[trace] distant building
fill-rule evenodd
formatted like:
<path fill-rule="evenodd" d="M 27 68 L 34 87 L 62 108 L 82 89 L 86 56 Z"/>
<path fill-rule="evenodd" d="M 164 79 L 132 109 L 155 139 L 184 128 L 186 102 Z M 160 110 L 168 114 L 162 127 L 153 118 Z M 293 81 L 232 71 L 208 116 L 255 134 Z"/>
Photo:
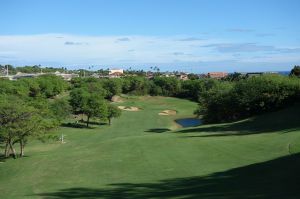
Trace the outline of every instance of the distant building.
<path fill-rule="evenodd" d="M 154 73 L 150 71 L 146 72 L 146 78 L 151 79 L 153 79 L 154 75 Z"/>
<path fill-rule="evenodd" d="M 216 79 L 220 79 L 225 77 L 228 76 L 228 73 L 224 72 L 209 72 L 207 75 L 207 77 Z"/>
<path fill-rule="evenodd" d="M 124 70 L 122 69 L 110 69 L 109 72 L 109 78 L 118 78 L 124 75 Z"/>
<path fill-rule="evenodd" d="M 188 80 L 189 79 L 187 74 L 181 73 L 183 74 L 178 74 L 176 75 L 177 79 L 184 80 Z"/>
<path fill-rule="evenodd" d="M 114 74 L 123 74 L 124 72 L 124 70 L 122 69 L 110 69 L 109 71 L 109 75 Z"/>

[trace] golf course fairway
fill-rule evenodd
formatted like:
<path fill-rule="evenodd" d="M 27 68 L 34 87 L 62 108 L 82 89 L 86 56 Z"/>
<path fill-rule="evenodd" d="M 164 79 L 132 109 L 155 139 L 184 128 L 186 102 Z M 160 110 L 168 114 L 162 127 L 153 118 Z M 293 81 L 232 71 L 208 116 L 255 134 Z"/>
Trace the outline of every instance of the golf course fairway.
<path fill-rule="evenodd" d="M 71 198 L 211 198 L 300 198 L 300 106 L 296 105 L 289 108 L 233 123 L 210 125 L 203 125 L 184 129 L 173 121 L 180 118 L 192 118 L 197 104 L 187 100 L 164 97 L 142 97 L 130 97 L 117 105 L 127 107 L 139 107 L 134 111 L 122 110 L 122 117 L 113 119 L 112 125 L 100 125 L 95 122 L 88 128 L 61 127 L 53 133 L 59 135 L 64 134 L 64 144 L 57 141 L 49 141 L 45 143 L 35 140 L 30 141 L 25 149 L 25 157 L 16 159 L 0 160 L 0 199 L 29 198 L 46 198 L 50 199 Z M 176 110 L 176 114 L 168 115 L 159 115 L 163 110 Z"/>

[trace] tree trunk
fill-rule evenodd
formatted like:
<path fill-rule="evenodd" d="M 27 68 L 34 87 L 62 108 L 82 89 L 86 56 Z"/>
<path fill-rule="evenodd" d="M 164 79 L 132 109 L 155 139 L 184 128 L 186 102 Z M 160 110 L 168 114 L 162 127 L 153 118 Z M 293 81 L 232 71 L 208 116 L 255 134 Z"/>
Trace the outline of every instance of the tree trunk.
<path fill-rule="evenodd" d="M 21 138 L 20 140 L 20 157 L 23 157 L 24 155 L 24 142 Z"/>
<path fill-rule="evenodd" d="M 111 125 L 111 118 L 108 118 L 109 121 L 109 125 Z"/>
<path fill-rule="evenodd" d="M 10 151 L 11 151 L 14 158 L 16 158 L 16 152 L 14 148 L 13 147 L 12 141 L 10 139 L 9 141 Z"/>
<path fill-rule="evenodd" d="M 5 158 L 6 158 L 10 157 L 9 156 L 10 151 L 9 146 L 8 140 L 6 141 L 5 150 L 5 154 L 4 152 Z"/>
<path fill-rule="evenodd" d="M 89 125 L 90 116 L 87 116 L 87 122 L 86 126 L 88 129 Z"/>

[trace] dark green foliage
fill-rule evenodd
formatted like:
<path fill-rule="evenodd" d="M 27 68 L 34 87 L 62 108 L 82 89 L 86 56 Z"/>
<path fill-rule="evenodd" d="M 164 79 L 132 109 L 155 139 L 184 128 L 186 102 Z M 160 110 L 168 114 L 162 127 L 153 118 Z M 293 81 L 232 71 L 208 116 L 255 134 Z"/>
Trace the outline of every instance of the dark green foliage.
<path fill-rule="evenodd" d="M 106 119 L 107 117 L 107 104 L 105 100 L 100 96 L 96 94 L 90 94 L 86 99 L 85 104 L 83 104 L 82 112 L 87 116 L 87 127 L 89 127 L 90 118 L 95 117 L 102 119 Z"/>
<path fill-rule="evenodd" d="M 74 114 L 85 114 L 87 117 L 87 127 L 89 126 L 90 118 L 94 118 L 106 119 L 107 117 L 107 103 L 105 99 L 104 100 L 104 95 L 100 95 L 102 94 L 98 92 L 100 88 L 101 92 L 103 88 L 98 86 L 94 87 L 92 87 L 98 84 L 96 84 L 90 83 L 92 84 L 87 84 L 87 86 L 82 87 L 73 89 L 70 93 L 70 99 L 69 101 L 72 108 Z"/>
<path fill-rule="evenodd" d="M 24 149 L 29 137 L 43 137 L 44 133 L 53 128 L 57 126 L 56 117 L 48 110 L 48 106 L 46 106 L 40 102 L 34 101 L 25 101 L 15 96 L 8 95 L 10 96 L 2 96 L 0 102 L 0 140 L 5 143 L 5 150 L 4 154 L 7 158 L 11 153 L 15 157 L 17 156 L 14 147 L 15 142 L 20 144 L 20 157 L 24 156 Z"/>
<path fill-rule="evenodd" d="M 295 67 L 291 70 L 290 75 L 291 76 L 293 76 L 300 77 L 300 66 L 293 66 Z"/>
<path fill-rule="evenodd" d="M 193 80 L 199 79 L 199 76 L 196 74 L 190 73 L 192 74 L 188 74 L 188 79 Z"/>
<path fill-rule="evenodd" d="M 67 87 L 67 83 L 60 77 L 58 77 L 54 75 L 44 75 L 37 78 L 37 82 L 39 83 L 39 86 L 41 94 L 48 98 L 53 97 L 63 92 Z"/>
<path fill-rule="evenodd" d="M 195 101 L 198 101 L 200 96 L 205 92 L 215 87 L 219 82 L 218 80 L 210 79 L 200 79 L 196 80 L 192 80 L 182 81 L 181 84 L 181 90 L 179 94 L 177 95 L 180 97 L 187 98 L 191 99 Z"/>
<path fill-rule="evenodd" d="M 149 93 L 150 85 L 149 81 L 146 78 L 142 77 L 132 77 L 131 76 L 123 78 L 123 82 L 122 89 L 123 93 L 127 93 L 135 95 L 145 95 Z"/>
<path fill-rule="evenodd" d="M 121 116 L 121 112 L 122 113 L 120 109 L 115 106 L 111 104 L 108 104 L 107 109 L 107 117 L 109 121 L 109 125 L 111 125 L 111 122 L 112 118 L 116 118 Z"/>
<path fill-rule="evenodd" d="M 40 86 L 39 81 L 38 79 L 33 79 L 29 78 L 27 79 L 21 79 L 16 82 L 16 83 L 18 86 L 19 87 L 25 86 L 26 88 L 26 94 L 30 97 L 37 97 L 41 95 L 41 90 Z"/>
<path fill-rule="evenodd" d="M 56 99 L 50 103 L 50 109 L 54 115 L 55 117 L 60 123 L 71 114 L 71 107 L 69 103 L 66 99 Z"/>
<path fill-rule="evenodd" d="M 242 79 L 245 79 L 246 77 L 247 76 L 240 74 L 242 73 L 233 72 L 235 73 L 230 74 L 227 76 L 223 78 L 223 80 L 230 81 L 238 81 Z"/>
<path fill-rule="evenodd" d="M 52 75 L 44 75 L 37 78 L 27 79 L 21 79 L 17 81 L 13 81 L 2 79 L 0 79 L 0 93 L 16 95 L 22 97 L 43 97 L 50 98 L 62 93 L 62 92 L 66 90 L 68 86 L 66 82 L 62 79 L 59 77 Z"/>
<path fill-rule="evenodd" d="M 174 77 L 155 77 L 153 80 L 154 85 L 161 88 L 161 95 L 166 96 L 175 96 L 179 94 L 181 89 L 181 85 L 179 80 Z M 153 95 L 159 95 L 159 93 L 155 93 L 155 91 L 159 91 L 156 89 L 152 91 L 153 93 Z"/>
<path fill-rule="evenodd" d="M 87 99 L 89 95 L 88 91 L 82 88 L 74 88 L 70 93 L 70 98 L 69 102 L 72 108 L 74 114 L 79 114 L 83 113 L 83 107 L 86 102 L 86 98 Z"/>
<path fill-rule="evenodd" d="M 273 111 L 283 107 L 288 106 L 296 102 L 300 99 L 300 80 L 296 78 L 292 78 L 276 75 L 263 75 L 258 77 L 254 77 L 239 81 L 233 84 L 225 83 L 225 82 L 214 88 L 202 95 L 200 102 L 200 106 L 196 113 L 203 116 L 204 121 L 209 123 L 214 122 L 218 122 L 231 121 L 270 111 Z"/>
<path fill-rule="evenodd" d="M 106 95 L 108 99 L 110 99 L 115 95 L 120 95 L 122 91 L 122 80 L 117 78 L 113 79 L 104 79 L 102 85 L 103 83 L 103 88 L 106 90 L 107 94 L 108 95 Z"/>

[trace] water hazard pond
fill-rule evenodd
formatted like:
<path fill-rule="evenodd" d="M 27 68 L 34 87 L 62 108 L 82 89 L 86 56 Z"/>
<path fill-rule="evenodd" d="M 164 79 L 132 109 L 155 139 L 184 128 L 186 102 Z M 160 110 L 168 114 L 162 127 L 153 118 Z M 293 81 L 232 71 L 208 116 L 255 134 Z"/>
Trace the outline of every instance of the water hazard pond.
<path fill-rule="evenodd" d="M 192 127 L 197 126 L 202 124 L 201 120 L 196 118 L 182 118 L 184 119 L 179 119 L 175 120 L 175 122 L 183 127 Z"/>

